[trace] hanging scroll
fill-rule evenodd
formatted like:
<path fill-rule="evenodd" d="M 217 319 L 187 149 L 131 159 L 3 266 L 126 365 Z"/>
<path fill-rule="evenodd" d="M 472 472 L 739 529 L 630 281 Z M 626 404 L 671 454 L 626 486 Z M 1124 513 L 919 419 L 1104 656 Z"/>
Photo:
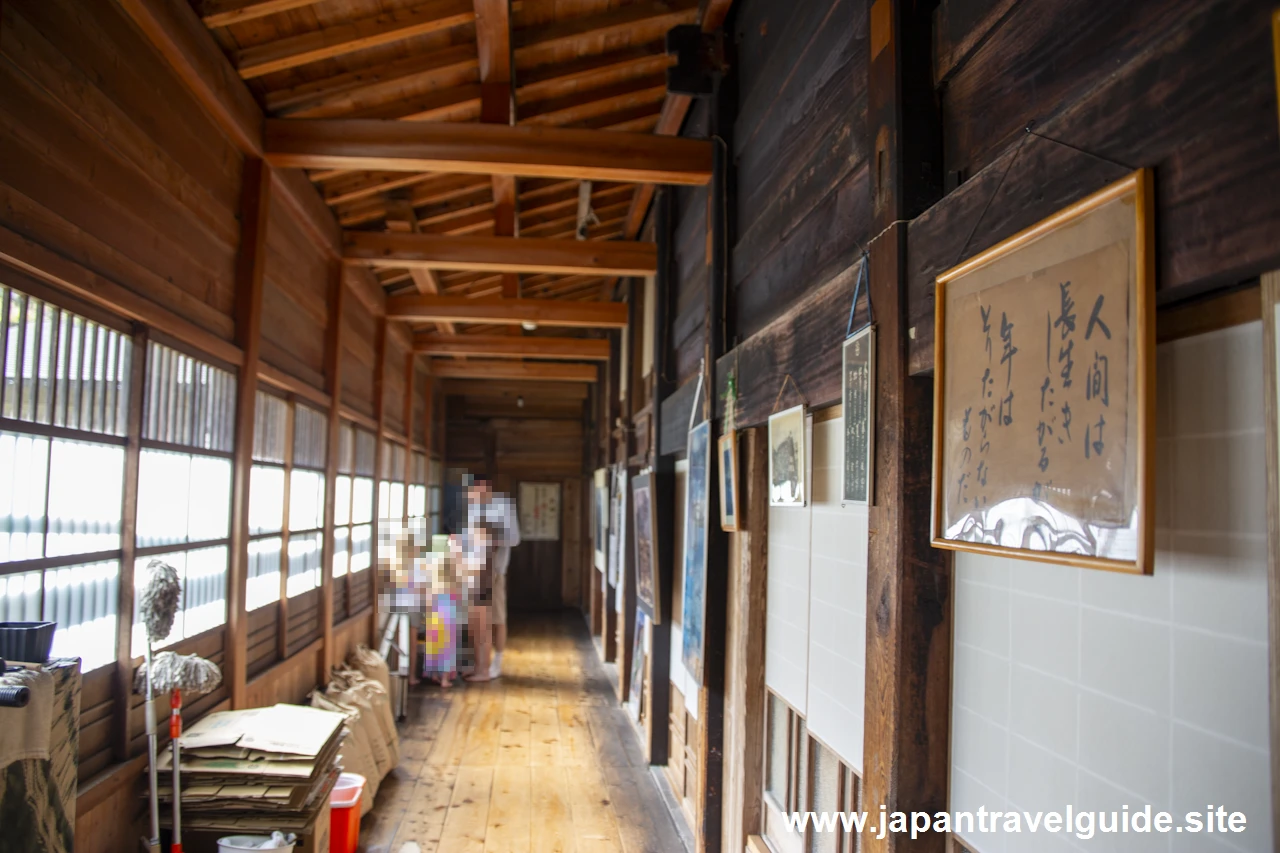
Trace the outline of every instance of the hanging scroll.
<path fill-rule="evenodd" d="M 1151 570 L 1153 526 L 1151 475 L 1154 324 L 1150 174 L 1141 170 L 939 276 L 936 297 L 935 386 L 934 546 L 1146 573 Z"/>
<path fill-rule="evenodd" d="M 606 547 L 608 524 L 609 493 L 608 488 L 608 469 L 601 468 L 594 471 L 592 483 L 593 510 L 592 514 L 593 526 L 593 562 L 596 569 L 603 573 L 606 571 L 607 552 Z"/>
<path fill-rule="evenodd" d="M 698 685 L 703 683 L 703 674 L 706 602 L 707 544 L 709 529 L 708 512 L 712 455 L 710 444 L 711 428 L 710 421 L 703 421 L 689 431 L 687 458 L 689 465 L 686 487 L 683 568 L 683 664 Z"/>
<path fill-rule="evenodd" d="M 521 482 L 519 489 L 518 513 L 522 540 L 531 541 L 557 541 L 560 537 L 560 483 L 527 483 Z"/>
<path fill-rule="evenodd" d="M 872 500 L 874 440 L 874 421 L 875 329 L 869 326 L 844 341 L 842 358 L 842 390 L 844 446 L 842 500 L 847 503 L 869 504 Z"/>

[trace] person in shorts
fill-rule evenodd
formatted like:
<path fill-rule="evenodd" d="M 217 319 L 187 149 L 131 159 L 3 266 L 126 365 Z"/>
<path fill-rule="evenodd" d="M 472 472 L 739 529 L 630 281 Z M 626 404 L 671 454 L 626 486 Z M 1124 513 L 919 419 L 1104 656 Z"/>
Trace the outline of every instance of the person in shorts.
<path fill-rule="evenodd" d="M 468 491 L 468 528 L 484 523 L 492 533 L 494 550 L 492 563 L 493 569 L 491 607 L 488 615 L 492 626 L 494 652 L 489 673 L 492 678 L 500 677 L 502 657 L 507 641 L 507 576 L 511 548 L 519 544 L 521 540 L 515 501 L 508 495 L 494 492 L 490 481 L 485 476 L 476 476 Z"/>

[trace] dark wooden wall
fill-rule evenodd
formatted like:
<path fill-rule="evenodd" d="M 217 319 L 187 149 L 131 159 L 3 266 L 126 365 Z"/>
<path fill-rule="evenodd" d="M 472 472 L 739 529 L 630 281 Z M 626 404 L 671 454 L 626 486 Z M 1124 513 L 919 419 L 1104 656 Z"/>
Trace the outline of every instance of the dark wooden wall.
<path fill-rule="evenodd" d="M 679 385 L 696 376 L 704 350 L 704 326 L 709 259 L 708 252 L 708 204 L 709 192 L 707 187 L 682 188 L 672 189 L 675 195 L 675 212 L 672 237 L 675 296 L 668 340 L 674 356 L 675 382 Z M 697 101 L 685 123 L 684 135 L 705 138 L 708 132 L 709 109 L 706 101 Z"/>
<path fill-rule="evenodd" d="M 867 238 L 870 220 L 866 128 L 866 0 L 799 2 L 792 0 L 741 0 L 734 13 L 739 103 L 734 132 L 737 200 L 730 269 L 733 291 L 730 304 L 737 340 L 745 340 L 809 292 L 855 262 Z"/>
<path fill-rule="evenodd" d="M 917 331 L 911 346 L 911 367 L 918 372 L 932 368 L 934 275 L 1140 166 L 1155 168 L 1158 304 L 1166 305 L 1248 280 L 1280 263 L 1280 161 L 1270 17 L 1275 4 L 1258 0 L 1134 0 L 1119 3 L 1055 0 L 1019 4 L 1010 0 L 944 0 L 937 10 L 934 69 L 944 128 L 946 171 L 962 172 L 967 181 L 913 223 L 909 233 L 910 318 Z M 1091 153 L 1086 154 L 1024 133 L 1029 121 L 1037 132 Z"/>

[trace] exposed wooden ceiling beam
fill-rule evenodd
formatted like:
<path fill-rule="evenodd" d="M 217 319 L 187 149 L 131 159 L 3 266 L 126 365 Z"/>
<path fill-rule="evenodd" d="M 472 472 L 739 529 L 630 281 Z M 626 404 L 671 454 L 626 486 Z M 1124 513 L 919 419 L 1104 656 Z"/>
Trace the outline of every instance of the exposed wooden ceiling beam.
<path fill-rule="evenodd" d="M 477 55 L 470 44 L 459 44 L 375 65 L 269 92 L 263 95 L 267 110 L 278 117 L 307 118 L 320 118 L 344 114 L 380 101 L 412 87 L 418 89 L 450 88 L 480 79 Z"/>
<path fill-rule="evenodd" d="M 491 381 L 478 386 L 464 381 L 442 379 L 440 385 L 442 392 L 447 396 L 462 396 L 490 401 L 505 400 L 515 401 L 518 397 L 535 398 L 545 401 L 580 401 L 588 398 L 588 384 L 565 384 L 541 385 L 532 391 L 526 384 L 510 381 Z"/>
<path fill-rule="evenodd" d="M 420 323 L 446 321 L 507 325 L 531 323 L 549 327 L 594 328 L 625 328 L 628 321 L 628 305 L 620 302 L 564 302 L 542 299 L 475 299 L 464 297 L 426 296 L 395 296 L 387 299 L 387 318 Z"/>
<path fill-rule="evenodd" d="M 415 266 L 408 271 L 418 293 L 426 295 L 438 295 L 441 291 L 441 286 L 434 270 Z M 406 229 L 410 233 L 419 233 L 420 227 L 411 205 L 406 200 L 392 205 L 389 211 L 389 226 L 393 219 Z M 456 327 L 450 322 L 442 322 L 437 325 L 441 331 L 448 335 L 456 335 Z"/>
<path fill-rule="evenodd" d="M 449 89 L 425 92 L 410 98 L 349 111 L 343 114 L 343 119 L 390 119 L 400 121 L 463 121 L 474 120 L 481 115 L 483 88 L 478 82 Z"/>
<path fill-rule="evenodd" d="M 235 64 L 241 77 L 248 79 L 353 52 L 473 22 L 475 15 L 469 0 L 434 0 L 418 6 L 386 13 L 242 49 L 237 52 Z"/>
<path fill-rule="evenodd" d="M 505 237 L 450 237 L 433 234 L 401 234 L 355 231 L 346 231 L 344 235 L 344 260 L 353 264 L 386 268 L 408 268 L 419 267 L 441 270 L 466 270 L 500 272 L 592 273 L 602 275 L 645 276 L 655 274 L 657 262 L 656 244 L 642 242 L 553 240 Z"/>
<path fill-rule="evenodd" d="M 632 43 L 660 40 L 671 27 L 697 21 L 698 0 L 650 0 L 646 2 L 635 3 L 599 14 L 575 18 L 518 32 L 515 41 L 514 59 L 516 68 L 521 71 L 579 56 L 607 52 L 608 46 L 618 44 L 622 38 Z"/>
<path fill-rule="evenodd" d="M 431 362 L 430 371 L 433 376 L 444 379 L 493 380 L 543 381 L 579 382 L 592 383 L 597 381 L 598 373 L 596 365 L 547 362 L 525 362 L 509 360 L 481 361 L 474 360 L 460 361 L 437 360 Z"/>
<path fill-rule="evenodd" d="M 374 120 L 268 120 L 266 124 L 266 157 L 276 167 L 494 174 L 610 181 L 650 182 L 702 186 L 710 182 L 712 150 L 710 141 L 601 131 L 518 126 L 443 124 Z"/>
<path fill-rule="evenodd" d="M 446 336 L 420 333 L 415 336 L 413 346 L 415 353 L 434 355 L 475 356 L 494 358 L 524 358 L 552 360 L 607 361 L 610 353 L 610 343 L 603 339 L 490 335 L 472 335 Z"/>
<path fill-rule="evenodd" d="M 248 21 L 274 14 L 316 4 L 321 0 L 204 0 L 198 6 L 203 23 L 210 28 L 223 27 Z"/>
<path fill-rule="evenodd" d="M 578 89 L 608 85 L 638 76 L 661 73 L 673 64 L 675 58 L 665 54 L 663 43 L 656 43 L 583 58 L 569 63 L 547 66 L 521 75 L 517 88 L 517 98 L 519 105 L 561 96 Z"/>
<path fill-rule="evenodd" d="M 588 89 L 540 102 L 521 112 L 520 123 L 560 126 L 581 122 L 600 116 L 615 113 L 642 105 L 655 105 L 663 100 L 667 92 L 665 74 L 660 73 L 636 79 L 627 80 L 599 89 Z"/>

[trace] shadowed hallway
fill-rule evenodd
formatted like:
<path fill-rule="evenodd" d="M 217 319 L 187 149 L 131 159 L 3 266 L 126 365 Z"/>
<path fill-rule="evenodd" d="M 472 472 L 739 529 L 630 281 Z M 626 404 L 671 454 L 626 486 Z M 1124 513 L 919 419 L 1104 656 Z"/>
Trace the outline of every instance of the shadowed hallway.
<path fill-rule="evenodd" d="M 442 691 L 434 687 L 419 687 L 411 696 L 408 720 L 401 727 L 402 761 L 383 783 L 373 812 L 363 821 L 361 849 L 371 853 L 397 853 L 405 843 L 416 842 L 424 853 L 679 853 L 686 849 L 641 751 L 636 732 L 616 697 L 578 613 L 515 616 L 501 680 Z"/>

